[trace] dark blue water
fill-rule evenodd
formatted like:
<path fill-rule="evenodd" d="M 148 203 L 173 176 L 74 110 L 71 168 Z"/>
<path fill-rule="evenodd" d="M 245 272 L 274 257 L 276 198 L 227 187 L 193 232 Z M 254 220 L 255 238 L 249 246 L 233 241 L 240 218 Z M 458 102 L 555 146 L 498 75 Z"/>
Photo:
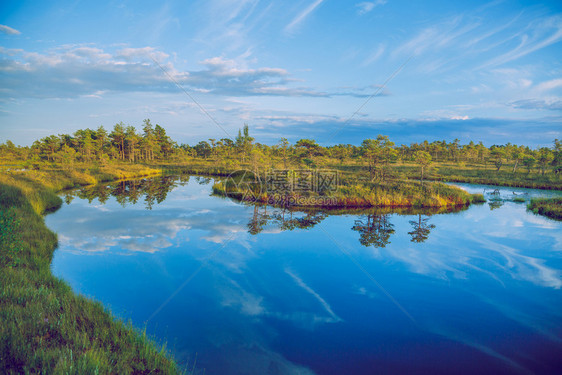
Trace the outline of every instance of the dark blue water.
<path fill-rule="evenodd" d="M 69 282 L 74 290 L 104 303 L 118 316 L 129 319 L 169 346 L 180 363 L 194 365 L 196 374 L 362 374 L 532 373 L 551 374 L 562 373 L 562 224 L 527 212 L 524 204 L 512 202 L 515 193 L 525 198 L 560 193 L 500 187 L 500 200 L 448 214 L 403 214 L 371 211 L 329 215 L 284 212 L 270 207 L 251 207 L 211 195 L 211 180 L 192 177 L 189 181 L 166 180 L 166 189 L 160 190 L 158 180 L 96 192 L 86 190 L 46 220 L 48 226 L 59 234 L 60 245 L 52 264 L 53 273 Z M 462 185 L 472 192 L 483 192 L 484 186 Z"/>

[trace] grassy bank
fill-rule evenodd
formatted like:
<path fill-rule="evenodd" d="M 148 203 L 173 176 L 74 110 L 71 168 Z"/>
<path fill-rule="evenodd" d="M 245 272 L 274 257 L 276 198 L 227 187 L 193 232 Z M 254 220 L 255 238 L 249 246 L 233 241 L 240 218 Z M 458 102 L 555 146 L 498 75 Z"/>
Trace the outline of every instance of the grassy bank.
<path fill-rule="evenodd" d="M 431 168 L 427 178 L 434 181 L 453 182 L 461 182 L 477 184 L 483 184 L 512 187 L 529 188 L 552 190 L 562 190 L 562 179 L 558 176 L 551 173 L 543 175 L 536 172 L 529 173 L 525 169 L 520 168 L 513 172 L 513 165 L 509 165 L 502 167 L 499 171 L 494 168 L 486 168 L 481 165 L 445 163 L 435 163 Z M 405 164 L 396 166 L 397 171 L 406 175 L 412 179 L 417 179 L 419 172 L 419 168 L 414 165 Z"/>
<path fill-rule="evenodd" d="M 279 193 L 262 191 L 263 186 L 256 186 L 251 183 L 245 184 L 230 179 L 223 181 L 219 181 L 213 185 L 213 192 L 218 195 L 227 196 L 242 200 L 286 206 L 301 207 L 346 208 L 366 208 L 370 207 L 413 208 L 433 208 L 455 206 L 462 206 L 485 201 L 481 194 L 470 194 L 459 188 L 439 183 L 431 182 L 421 183 L 409 181 L 392 181 L 381 184 L 371 183 L 343 183 L 336 191 L 323 193 L 307 192 L 298 192 Z"/>
<path fill-rule="evenodd" d="M 407 167 L 407 173 L 403 171 L 390 180 L 380 183 L 366 181 L 364 167 L 360 166 L 347 166 L 337 165 L 328 168 L 339 171 L 339 181 L 340 185 L 337 191 L 321 194 L 310 192 L 294 193 L 278 195 L 265 192 L 266 178 L 265 168 L 260 171 L 260 178 L 262 182 L 255 191 L 249 194 L 235 186 L 229 186 L 226 180 L 217 182 L 213 187 L 213 192 L 218 195 L 228 196 L 242 200 L 249 200 L 264 203 L 302 207 L 346 208 L 391 207 L 395 208 L 404 207 L 424 208 L 433 207 L 461 206 L 485 201 L 481 194 L 470 194 L 459 188 L 432 181 L 421 183 L 413 178 L 417 170 L 414 166 Z M 162 169 L 167 172 L 177 172 L 200 175 L 226 177 L 237 171 L 251 171 L 251 166 L 246 164 L 228 165 L 211 160 L 205 161 L 198 160 L 189 162 L 172 164 L 161 163 L 154 166 Z M 280 169 L 284 166 L 272 165 Z M 302 170 L 302 168 L 291 168 L 295 170 Z M 252 178 L 252 172 L 248 174 Z"/>
<path fill-rule="evenodd" d="M 527 208 L 536 214 L 546 216 L 558 220 L 562 220 L 562 198 L 539 198 L 535 199 L 532 199 Z"/>
<path fill-rule="evenodd" d="M 521 166 L 513 173 L 513 165 L 507 164 L 498 171 L 494 167 L 468 163 L 434 162 L 424 176 L 425 180 L 440 182 L 462 182 L 466 183 L 552 190 L 562 190 L 562 177 L 552 173 L 542 174 L 535 171 L 529 172 Z M 166 171 L 180 171 L 191 174 L 198 175 L 227 176 L 233 171 L 240 170 L 254 170 L 249 163 L 233 163 L 222 160 L 200 159 L 193 159 L 189 161 L 170 163 L 146 164 L 156 168 L 162 168 Z M 316 167 L 320 169 L 338 170 L 341 179 L 365 182 L 369 179 L 368 167 L 362 163 L 355 163 L 350 160 L 344 163 L 328 164 Z M 417 164 L 397 162 L 390 165 L 389 175 L 396 180 L 409 180 L 413 182 L 419 181 L 420 169 Z M 303 165 L 290 164 L 286 167 L 281 163 L 271 161 L 270 166 L 260 165 L 260 174 L 271 169 L 284 169 L 303 170 Z"/>
<path fill-rule="evenodd" d="M 119 373 L 128 374 L 177 373 L 178 369 L 165 348 L 161 348 L 128 323 L 116 320 L 102 304 L 75 294 L 67 284 L 50 273 L 50 265 L 57 242 L 57 236 L 46 227 L 42 215 L 59 208 L 62 202 L 55 192 L 62 189 L 91 183 L 132 177 L 137 174 L 152 175 L 160 171 L 138 166 L 114 166 L 95 169 L 28 171 L 18 171 L 0 174 L 0 322 L 0 373 L 99 374 Z"/>
<path fill-rule="evenodd" d="M 490 166 L 486 167 L 479 164 L 471 164 L 444 162 L 434 162 L 426 172 L 424 179 L 433 181 L 448 182 L 459 182 L 513 187 L 530 188 L 550 190 L 562 190 L 562 177 L 552 173 L 542 174 L 535 171 L 529 172 L 525 169 L 520 167 L 513 173 L 513 165 L 508 165 L 504 166 L 498 171 Z M 412 163 L 404 163 L 398 162 L 391 165 L 391 174 L 401 179 L 418 180 L 420 175 L 420 170 L 419 166 Z M 367 167 L 363 165 L 352 164 L 340 165 L 335 164 L 328 167 L 339 170 L 342 174 L 347 175 L 368 174 Z"/>

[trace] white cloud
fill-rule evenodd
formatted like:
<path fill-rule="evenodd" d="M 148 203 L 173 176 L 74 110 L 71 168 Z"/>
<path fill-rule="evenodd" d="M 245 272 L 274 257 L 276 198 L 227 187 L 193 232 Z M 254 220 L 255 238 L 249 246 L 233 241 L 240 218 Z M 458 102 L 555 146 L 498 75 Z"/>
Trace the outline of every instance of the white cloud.
<path fill-rule="evenodd" d="M 476 86 L 472 86 L 470 89 L 470 91 L 474 94 L 488 93 L 493 91 L 493 89 L 488 85 L 482 83 Z"/>
<path fill-rule="evenodd" d="M 315 9 L 325 0 L 316 0 L 312 3 L 301 12 L 285 27 L 285 31 L 288 32 L 293 32 Z"/>
<path fill-rule="evenodd" d="M 231 52 L 243 50 L 252 50 L 254 46 L 253 35 L 258 34 L 257 29 L 262 25 L 264 17 L 270 12 L 271 4 L 261 11 L 258 6 L 259 0 L 209 0 L 204 2 L 204 4 L 201 9 L 203 21 L 194 39 L 201 43 L 205 48 L 213 46 L 222 51 Z"/>
<path fill-rule="evenodd" d="M 328 94 L 304 87 L 293 87 L 289 72 L 284 69 L 267 67 L 253 68 L 246 67 L 246 63 L 222 57 L 213 57 L 199 62 L 205 69 L 192 71 L 180 71 L 169 61 L 169 55 L 152 47 L 134 48 L 124 48 L 113 51 L 107 51 L 93 46 L 64 46 L 42 53 L 30 52 L 0 48 L 0 73 L 3 78 L 3 89 L 0 95 L 9 98 L 24 97 L 47 98 L 70 98 L 82 96 L 97 95 L 102 92 L 178 92 L 178 88 L 160 68 L 159 65 L 176 81 L 190 90 L 203 93 L 233 96 L 251 96 L 262 95 L 285 96 L 326 96 Z"/>
<path fill-rule="evenodd" d="M 370 12 L 377 6 L 386 4 L 388 2 L 385 0 L 375 0 L 377 1 L 363 2 L 359 3 L 355 5 L 358 9 L 357 12 L 359 15 L 363 15 Z"/>
<path fill-rule="evenodd" d="M 498 67 L 521 58 L 531 53 L 555 44 L 562 41 L 562 15 L 557 15 L 550 17 L 522 13 L 514 17 L 499 19 L 491 25 L 482 21 L 483 17 L 476 12 L 472 14 L 464 14 L 442 20 L 420 29 L 414 36 L 406 40 L 392 51 L 391 56 L 395 58 L 402 56 L 416 56 L 418 61 L 418 69 L 425 73 L 463 68 L 473 63 L 470 69 L 476 71 L 486 68 Z"/>
<path fill-rule="evenodd" d="M 491 30 L 488 32 L 478 35 L 467 41 L 464 45 L 465 49 L 471 47 L 483 41 L 492 37 L 511 26 L 512 24 L 518 20 L 521 15 L 521 13 L 516 16 L 506 23 L 502 24 L 496 28 Z"/>
<path fill-rule="evenodd" d="M 364 66 L 370 65 L 371 64 L 379 59 L 383 54 L 385 50 L 385 45 L 381 44 L 379 44 L 377 48 L 372 52 L 362 64 Z"/>
<path fill-rule="evenodd" d="M 562 78 L 557 78 L 559 79 L 555 79 L 547 81 L 541 83 L 536 86 L 536 90 L 541 91 L 547 91 L 562 87 Z"/>
<path fill-rule="evenodd" d="M 422 113 L 422 117 L 427 121 L 451 120 L 468 120 L 471 118 L 467 115 L 460 114 L 454 110 L 444 109 L 440 109 L 438 110 L 434 110 L 426 111 Z"/>
<path fill-rule="evenodd" d="M 162 62 L 167 59 L 169 55 L 163 52 L 159 51 L 152 47 L 145 47 L 141 48 L 124 48 L 120 50 L 116 53 L 116 57 L 124 59 L 128 61 L 133 61 L 136 59 L 143 58 L 152 60 L 153 59 L 157 60 L 158 62 Z"/>
<path fill-rule="evenodd" d="M 496 66 L 504 64 L 508 62 L 516 60 L 531 53 L 559 42 L 562 40 L 562 16 L 554 16 L 546 19 L 541 18 L 529 23 L 527 27 L 516 35 L 519 40 L 519 44 L 514 48 L 490 60 L 480 67 Z"/>
<path fill-rule="evenodd" d="M 215 57 L 201 61 L 201 64 L 208 67 L 210 71 L 213 71 L 217 75 L 222 76 L 241 77 L 251 75 L 268 75 L 282 77 L 289 75 L 287 71 L 283 69 L 277 68 L 244 69 L 240 67 L 236 61 L 230 59 L 226 59 L 222 57 Z"/>
<path fill-rule="evenodd" d="M 270 67 L 250 68 L 244 59 L 230 59 L 220 56 L 205 59 L 199 62 L 203 69 L 190 71 L 181 71 L 171 62 L 168 54 L 151 47 L 135 48 L 123 48 L 116 50 L 106 50 L 92 46 L 72 45 L 50 50 L 45 53 L 28 52 L 21 50 L 0 48 L 0 70 L 4 83 L 0 97 L 9 98 L 31 97 L 36 98 L 70 98 L 85 97 L 98 98 L 107 93 L 118 92 L 151 92 L 178 93 L 179 89 L 170 77 L 189 91 L 204 94 L 237 97 L 252 96 L 317 97 L 348 96 L 355 97 L 365 97 L 371 94 L 374 88 L 337 88 L 329 92 L 321 91 L 308 87 L 294 85 L 298 80 L 294 79 L 286 69 Z M 389 94 L 382 91 L 381 96 Z"/>
<path fill-rule="evenodd" d="M 480 26 L 480 22 L 475 22 L 463 23 L 463 17 L 459 16 L 423 29 L 418 34 L 394 50 L 393 55 L 397 56 L 402 54 L 418 56 L 427 51 L 436 51 L 457 46 L 460 39 L 465 36 L 470 32 Z"/>
<path fill-rule="evenodd" d="M 332 309 L 328 302 L 323 298 L 307 284 L 297 275 L 294 272 L 287 268 L 285 271 L 295 282 L 296 284 L 307 292 L 322 306 L 325 311 L 330 317 L 327 321 L 336 323 L 342 321 L 342 320 Z"/>
<path fill-rule="evenodd" d="M 0 24 L 0 33 L 2 33 L 10 35 L 20 35 L 21 33 L 21 32 L 8 26 Z"/>

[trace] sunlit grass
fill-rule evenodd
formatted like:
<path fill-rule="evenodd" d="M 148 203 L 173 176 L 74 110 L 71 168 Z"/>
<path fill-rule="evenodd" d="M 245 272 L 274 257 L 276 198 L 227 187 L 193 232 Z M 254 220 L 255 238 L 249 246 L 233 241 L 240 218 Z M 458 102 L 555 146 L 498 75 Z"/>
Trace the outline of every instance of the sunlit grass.
<path fill-rule="evenodd" d="M 431 207 L 459 206 L 486 201 L 481 194 L 472 195 L 457 187 L 435 182 L 427 182 L 421 183 L 416 181 L 402 180 L 393 180 L 381 183 L 369 182 L 359 182 L 354 179 L 345 178 L 340 181 L 340 185 L 336 191 L 323 193 L 305 192 L 294 192 L 282 193 L 286 195 L 282 202 L 301 202 L 305 205 L 314 205 L 315 198 L 322 197 L 328 198 L 323 200 L 317 200 L 324 207 L 340 208 L 373 207 L 412 207 L 416 208 Z M 213 185 L 213 192 L 218 195 L 228 196 L 239 199 L 249 198 L 266 204 L 275 192 L 256 191 L 251 194 L 232 184 L 230 180 L 225 181 L 219 181 Z M 307 199 L 313 203 L 307 203 Z"/>
<path fill-rule="evenodd" d="M 107 309 L 99 303 L 75 294 L 67 284 L 50 273 L 50 263 L 57 244 L 57 235 L 47 228 L 41 215 L 58 208 L 63 202 L 54 192 L 63 188 L 96 182 L 100 174 L 91 175 L 84 171 L 30 171 L 7 174 L 0 174 L 0 245 L 2 249 L 0 263 L 0 373 L 107 374 L 112 373 L 119 374 L 178 373 L 177 366 L 164 346 L 160 347 L 130 323 L 116 320 Z M 128 170 L 99 168 L 109 177 L 131 177 L 141 169 Z M 152 173 L 152 169 L 146 168 L 146 173 Z"/>
<path fill-rule="evenodd" d="M 528 172 L 525 168 L 520 167 L 513 173 L 513 165 L 507 165 L 503 167 L 499 171 L 489 166 L 484 166 L 480 164 L 462 164 L 447 162 L 434 162 L 425 177 L 428 180 L 448 182 L 462 182 L 478 184 L 486 184 L 503 186 L 548 189 L 558 190 L 562 189 L 562 178 L 552 173 L 542 174 L 535 171 Z M 419 179 L 419 166 L 412 163 L 396 163 L 392 165 L 392 170 L 394 174 L 400 177 L 415 180 Z M 350 174 L 365 173 L 366 166 L 349 163 L 344 165 L 338 164 L 330 164 L 330 167 L 340 170 L 345 174 Z"/>

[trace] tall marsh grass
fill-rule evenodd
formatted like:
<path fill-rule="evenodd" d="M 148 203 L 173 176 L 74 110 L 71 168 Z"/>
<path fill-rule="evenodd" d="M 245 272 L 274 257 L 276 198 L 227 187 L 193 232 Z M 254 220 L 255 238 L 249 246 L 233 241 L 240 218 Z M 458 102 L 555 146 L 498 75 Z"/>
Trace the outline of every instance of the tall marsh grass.
<path fill-rule="evenodd" d="M 0 174 L 0 316 L 0 373 L 75 374 L 174 374 L 180 371 L 164 346 L 157 345 L 142 332 L 133 327 L 131 323 L 117 320 L 99 303 L 75 294 L 67 284 L 50 273 L 50 263 L 57 244 L 57 235 L 46 228 L 42 215 L 59 207 L 63 201 L 54 192 L 67 187 L 95 182 L 100 174 L 92 175 L 85 171 L 28 171 L 20 173 Z M 100 172 L 114 177 L 130 176 L 138 171 L 109 170 L 101 168 Z M 146 169 L 146 173 L 153 173 L 153 169 Z"/>
<path fill-rule="evenodd" d="M 527 205 L 528 209 L 537 214 L 549 217 L 558 220 L 562 220 L 562 198 L 535 198 Z"/>

